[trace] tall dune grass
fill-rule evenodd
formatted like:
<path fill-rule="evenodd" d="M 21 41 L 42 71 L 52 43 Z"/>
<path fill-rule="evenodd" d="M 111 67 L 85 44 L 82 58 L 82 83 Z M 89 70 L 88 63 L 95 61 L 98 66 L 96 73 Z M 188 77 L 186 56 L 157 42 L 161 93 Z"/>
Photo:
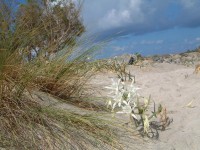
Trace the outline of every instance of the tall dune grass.
<path fill-rule="evenodd" d="M 74 98 L 81 100 L 80 97 L 84 90 L 84 85 L 95 72 L 94 66 L 90 63 L 87 63 L 86 58 L 99 46 L 92 46 L 88 49 L 84 49 L 83 51 L 77 50 L 80 46 L 77 42 L 70 45 L 66 45 L 57 53 L 51 53 L 55 49 L 62 45 L 64 40 L 69 40 L 65 43 L 70 43 L 71 38 L 67 37 L 66 33 L 61 37 L 53 42 L 51 42 L 40 49 L 36 57 L 30 58 L 31 51 L 30 39 L 35 39 L 47 27 L 42 24 L 25 31 L 22 24 L 13 34 L 11 31 L 1 34 L 0 49 L 0 132 L 0 148 L 17 149 L 88 149 L 88 144 L 92 147 L 98 147 L 98 145 L 112 144 L 116 143 L 112 129 L 106 125 L 106 122 L 96 116 L 75 114 L 69 110 L 59 110 L 53 107 L 46 107 L 40 104 L 37 100 L 33 98 L 34 91 L 41 91 L 52 95 L 61 98 L 64 102 L 68 102 L 72 103 Z M 55 55 L 55 57 L 51 58 L 44 55 L 48 52 Z M 25 19 L 20 23 L 26 23 Z M 51 28 L 51 30 L 57 29 L 58 25 L 56 28 Z M 80 32 L 75 31 L 77 35 Z M 76 101 L 72 104 L 76 105 Z M 85 41 L 89 42 L 86 38 Z M 44 23 L 48 24 L 48 21 Z"/>
<path fill-rule="evenodd" d="M 69 102 L 75 105 L 77 101 L 73 101 L 74 97 L 81 101 L 80 97 L 82 92 L 84 91 L 84 85 L 95 72 L 94 67 L 85 61 L 85 51 L 83 54 L 79 55 L 72 60 L 68 61 L 66 57 L 68 54 L 62 56 L 56 57 L 52 60 L 48 60 L 37 58 L 29 62 L 24 61 L 17 49 L 13 52 L 6 52 L 10 50 L 8 49 L 1 51 L 0 56 L 1 57 L 0 72 L 1 76 L 0 81 L 0 122 L 1 120 L 0 129 L 0 147 L 23 149 L 79 149 L 77 148 L 86 149 L 88 145 L 96 146 L 100 144 L 104 145 L 105 143 L 110 144 L 114 142 L 113 130 L 109 128 L 104 121 L 95 116 L 86 116 L 70 112 L 70 110 L 60 110 L 49 107 L 47 108 L 43 106 L 34 99 L 32 97 L 33 92 L 38 90 L 60 98 L 65 102 Z"/>

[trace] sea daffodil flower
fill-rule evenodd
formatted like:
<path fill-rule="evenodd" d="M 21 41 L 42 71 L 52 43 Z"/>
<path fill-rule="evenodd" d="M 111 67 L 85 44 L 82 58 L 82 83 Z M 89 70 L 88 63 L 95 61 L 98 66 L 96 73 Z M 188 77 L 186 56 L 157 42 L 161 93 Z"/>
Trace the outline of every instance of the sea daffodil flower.
<path fill-rule="evenodd" d="M 112 90 L 110 94 L 113 94 L 113 90 L 115 95 L 116 93 L 117 95 L 120 89 L 120 81 L 121 83 L 120 79 L 116 82 L 112 79 L 111 78 L 112 82 L 112 85 L 111 86 L 107 86 L 104 88 Z"/>
<path fill-rule="evenodd" d="M 122 102 L 126 105 L 122 106 L 122 111 L 118 111 L 117 113 L 121 113 L 130 114 L 133 118 L 137 119 L 136 115 L 133 113 L 134 108 L 135 110 L 136 104 L 134 103 L 132 107 L 129 102 L 124 101 Z"/>

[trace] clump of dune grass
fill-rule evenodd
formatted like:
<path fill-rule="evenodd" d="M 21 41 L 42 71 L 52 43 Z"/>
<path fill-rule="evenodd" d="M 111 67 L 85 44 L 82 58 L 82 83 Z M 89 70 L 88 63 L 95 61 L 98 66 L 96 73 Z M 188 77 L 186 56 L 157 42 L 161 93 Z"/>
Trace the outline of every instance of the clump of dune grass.
<path fill-rule="evenodd" d="M 0 148 L 17 149 L 88 149 L 88 145 L 95 147 L 107 145 L 112 145 L 117 148 L 117 141 L 113 129 L 106 125 L 108 121 L 102 120 L 96 116 L 75 114 L 69 110 L 59 110 L 52 107 L 47 107 L 42 105 L 33 97 L 34 91 L 38 90 L 60 98 L 65 103 L 69 102 L 76 105 L 77 101 L 72 101 L 75 99 L 79 101 L 85 89 L 84 85 L 94 73 L 95 69 L 91 63 L 87 63 L 86 58 L 99 46 L 93 46 L 87 49 L 79 49 L 80 46 L 76 40 L 76 34 L 78 37 L 82 29 L 78 32 L 74 26 L 69 34 L 68 30 L 63 31 L 61 24 L 56 24 L 55 18 L 47 17 L 45 21 L 40 18 L 42 14 L 35 3 L 30 5 L 38 11 L 36 13 L 39 17 L 39 23 L 29 22 L 30 15 L 35 15 L 33 9 L 29 12 L 24 5 L 21 9 L 28 14 L 24 16 L 15 22 L 11 22 L 13 14 L 9 13 L 5 15 L 6 11 L 10 9 L 3 0 L 0 1 L 5 7 L 0 12 L 1 18 L 5 14 L 4 23 L 0 25 L 1 29 L 0 54 L 0 138 Z M 63 15 L 61 10 L 57 9 L 56 15 Z M 53 20 L 54 26 L 49 26 Z M 3 24 L 6 28 L 1 28 Z M 41 48 L 33 47 L 36 45 Z M 74 4 L 69 6 L 73 8 Z M 75 36 L 72 38 L 72 33 Z M 9 19 L 5 20 L 7 16 Z M 78 24 L 78 29 L 80 24 Z M 10 28 L 14 26 L 15 28 Z M 42 39 L 47 37 L 47 39 Z"/>
<path fill-rule="evenodd" d="M 0 96 L 0 112 L 1 116 L 0 135 L 1 138 L 0 147 L 23 149 L 28 149 L 32 148 L 41 149 L 87 149 L 88 144 L 94 147 L 100 145 L 117 143 L 112 129 L 107 126 L 105 121 L 94 116 L 87 116 L 71 113 L 70 110 L 64 111 L 51 108 L 47 108 L 38 103 L 35 99 L 31 98 L 32 91 L 39 90 L 60 98 L 65 102 L 69 102 L 75 105 L 76 101 L 73 102 L 73 98 L 80 99 L 81 93 L 84 89 L 84 85 L 91 76 L 93 72 L 90 67 L 83 61 L 84 54 L 78 59 L 70 61 L 65 61 L 67 60 L 65 56 L 56 58 L 50 61 L 42 60 L 35 58 L 35 60 L 28 62 L 24 62 L 23 59 L 19 59 L 20 55 L 17 51 L 8 53 L 5 50 L 0 53 L 2 59 L 1 63 Z"/>

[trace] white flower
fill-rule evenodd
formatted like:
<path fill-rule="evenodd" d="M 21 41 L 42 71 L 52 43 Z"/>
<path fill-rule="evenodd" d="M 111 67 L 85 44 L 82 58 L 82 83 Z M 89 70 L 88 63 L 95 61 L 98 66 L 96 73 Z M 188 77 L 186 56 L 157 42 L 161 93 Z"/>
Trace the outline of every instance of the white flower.
<path fill-rule="evenodd" d="M 117 104 L 119 108 L 120 106 L 121 108 L 121 106 L 123 99 L 123 93 L 119 92 L 118 91 L 117 96 L 116 94 L 113 98 L 114 104 L 113 102 L 112 111 L 116 106 Z"/>
<path fill-rule="evenodd" d="M 116 106 L 117 104 L 119 108 L 120 107 L 121 107 L 122 102 L 123 98 L 123 92 L 124 94 L 123 86 L 121 82 L 121 80 L 118 80 L 116 83 L 112 78 L 112 85 L 110 86 L 104 87 L 107 89 L 108 89 L 112 90 L 110 94 L 112 94 L 112 102 L 110 99 L 108 102 L 108 106 L 111 105 L 112 107 L 112 109 L 113 111 Z M 113 105 L 112 103 L 113 100 Z"/>
<path fill-rule="evenodd" d="M 122 106 L 122 111 L 118 111 L 117 113 L 122 113 L 129 114 L 136 119 L 138 118 L 136 116 L 133 112 L 133 111 L 136 106 L 135 102 L 132 107 L 129 102 L 123 101 L 124 102 L 122 103 L 126 105 Z"/>
<path fill-rule="evenodd" d="M 134 101 L 134 99 L 138 96 L 140 95 L 137 93 L 137 90 L 141 89 L 134 86 L 134 82 L 132 80 L 131 86 L 130 84 L 127 88 L 128 96 L 127 97 L 128 101 Z"/>
<path fill-rule="evenodd" d="M 116 106 L 121 107 L 122 107 L 122 109 L 121 113 L 126 113 L 131 114 L 136 120 L 137 118 L 132 112 L 132 111 L 135 107 L 136 106 L 134 102 L 134 97 L 138 95 L 137 94 L 136 91 L 140 88 L 136 88 L 133 84 L 133 82 L 132 81 L 131 85 L 126 88 L 126 84 L 119 79 L 118 81 L 114 81 L 112 78 L 112 85 L 104 88 L 112 90 L 110 94 L 112 94 L 112 102 L 110 99 L 107 104 L 112 107 L 112 110 L 114 110 Z M 133 106 L 130 105 L 134 104 L 133 105 Z M 112 103 L 113 101 L 113 105 Z M 125 96 L 126 95 L 128 96 Z"/>
<path fill-rule="evenodd" d="M 110 105 L 112 108 L 112 102 L 110 98 L 107 102 L 107 109 Z"/>
<path fill-rule="evenodd" d="M 128 86 L 128 91 L 132 93 L 137 93 L 137 90 L 142 89 L 140 88 L 135 87 L 134 82 L 133 80 L 130 86 Z"/>
<path fill-rule="evenodd" d="M 124 105 L 126 106 L 122 106 L 122 111 L 118 111 L 117 113 L 120 113 L 131 114 L 132 110 L 131 106 L 129 105 Z"/>
<path fill-rule="evenodd" d="M 113 90 L 114 92 L 114 94 L 119 94 L 118 93 L 121 87 L 120 82 L 121 82 L 120 79 L 116 82 L 112 79 L 111 78 L 112 82 L 112 85 L 111 86 L 107 86 L 104 88 L 112 90 L 110 94 L 113 94 Z"/>

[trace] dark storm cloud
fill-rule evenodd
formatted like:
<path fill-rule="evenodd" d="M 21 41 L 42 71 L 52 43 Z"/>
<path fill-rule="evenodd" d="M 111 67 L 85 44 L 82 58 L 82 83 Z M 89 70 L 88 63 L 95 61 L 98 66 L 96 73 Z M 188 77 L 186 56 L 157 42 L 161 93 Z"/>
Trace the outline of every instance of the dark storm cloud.
<path fill-rule="evenodd" d="M 92 32 L 99 33 L 101 38 L 110 37 L 114 37 L 123 36 L 129 34 L 137 35 L 142 34 L 169 29 L 177 27 L 185 27 L 192 28 L 200 26 L 200 15 L 199 11 L 200 5 L 200 1 L 198 0 L 138 0 L 85 0 L 84 3 L 83 14 L 84 22 L 88 30 Z"/>

